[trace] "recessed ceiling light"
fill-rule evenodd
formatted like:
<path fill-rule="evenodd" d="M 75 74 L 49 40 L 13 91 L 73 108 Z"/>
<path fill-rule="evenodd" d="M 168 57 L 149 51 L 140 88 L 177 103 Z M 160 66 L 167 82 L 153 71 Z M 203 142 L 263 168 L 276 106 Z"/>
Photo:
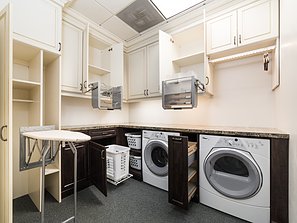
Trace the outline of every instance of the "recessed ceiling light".
<path fill-rule="evenodd" d="M 167 19 L 183 11 L 200 3 L 206 0 L 150 0 L 160 11 L 165 17 Z"/>

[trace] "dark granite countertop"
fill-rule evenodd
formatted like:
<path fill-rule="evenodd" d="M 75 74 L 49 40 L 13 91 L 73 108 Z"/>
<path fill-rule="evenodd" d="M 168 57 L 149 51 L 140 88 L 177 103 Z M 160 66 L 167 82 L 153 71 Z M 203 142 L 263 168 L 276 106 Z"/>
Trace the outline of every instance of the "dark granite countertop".
<path fill-rule="evenodd" d="M 289 134 L 283 132 L 277 129 L 273 128 L 248 127 L 211 126 L 207 125 L 192 125 L 184 124 L 186 125 L 180 124 L 158 124 L 136 123 L 119 123 L 115 124 L 105 124 L 83 125 L 63 126 L 62 130 L 78 131 L 85 130 L 93 129 L 114 128 L 119 127 L 137 129 L 156 130 L 169 131 L 184 132 L 204 134 L 220 135 L 239 136 L 244 137 L 267 138 L 272 138 L 289 139 Z"/>

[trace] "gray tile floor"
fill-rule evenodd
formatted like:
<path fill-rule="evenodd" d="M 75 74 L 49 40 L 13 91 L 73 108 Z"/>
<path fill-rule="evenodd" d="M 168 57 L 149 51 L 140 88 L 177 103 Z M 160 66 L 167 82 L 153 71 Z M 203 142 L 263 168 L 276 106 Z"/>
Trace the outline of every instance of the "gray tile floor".
<path fill-rule="evenodd" d="M 91 223 L 106 222 L 114 223 L 119 222 L 123 223 L 144 222 L 168 222 L 172 223 L 176 222 L 217 223 L 239 223 L 244 221 L 203 205 L 190 202 L 189 210 L 187 211 L 168 203 L 168 196 L 166 192 L 145 183 L 137 181 L 132 178 L 116 186 L 108 183 L 108 196 L 106 197 L 100 193 L 96 187 L 92 186 L 82 191 L 78 192 L 77 215 L 77 222 Z M 73 215 L 73 195 L 65 198 L 59 203 L 48 193 L 46 193 L 45 206 L 45 222 L 62 222 Z M 14 222 L 26 223 L 30 222 L 40 222 L 40 214 L 28 195 L 27 195 L 14 200 Z"/>

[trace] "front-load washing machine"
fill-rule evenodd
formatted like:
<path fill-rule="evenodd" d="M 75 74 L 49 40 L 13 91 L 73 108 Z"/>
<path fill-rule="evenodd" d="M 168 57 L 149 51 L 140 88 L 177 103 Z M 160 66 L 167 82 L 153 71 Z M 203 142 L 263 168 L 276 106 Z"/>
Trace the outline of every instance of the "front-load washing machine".
<path fill-rule="evenodd" d="M 169 132 L 151 131 L 147 130 L 143 130 L 142 135 L 142 159 L 143 181 L 161 189 L 168 191 L 168 135 L 172 135 L 179 136 L 181 133 Z"/>
<path fill-rule="evenodd" d="M 199 158 L 200 162 L 199 167 L 200 174 L 199 181 L 200 202 L 206 205 L 242 219 L 255 223 L 263 223 L 270 222 L 270 141 L 265 139 L 259 139 L 221 136 L 207 135 L 200 135 L 200 142 Z"/>

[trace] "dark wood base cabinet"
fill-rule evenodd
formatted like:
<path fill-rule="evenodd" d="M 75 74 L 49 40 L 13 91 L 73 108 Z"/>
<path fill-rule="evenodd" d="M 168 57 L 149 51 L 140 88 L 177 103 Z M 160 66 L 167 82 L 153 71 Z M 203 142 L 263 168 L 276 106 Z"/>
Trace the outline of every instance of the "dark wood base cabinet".
<path fill-rule="evenodd" d="M 62 147 L 61 152 L 61 179 L 62 189 L 61 187 L 62 194 L 62 198 L 63 198 L 72 194 L 73 194 L 74 188 L 74 155 L 69 145 L 64 146 L 66 147 Z M 89 186 L 88 169 L 88 143 L 82 143 L 80 144 L 75 144 L 77 151 L 77 189 L 78 191 L 88 187 Z"/>
<path fill-rule="evenodd" d="M 169 172 L 168 176 L 169 188 L 169 202 L 187 210 L 188 208 L 188 203 L 197 195 L 199 186 L 198 183 L 197 147 L 197 142 L 188 142 L 188 136 L 168 136 L 168 160 Z M 197 199 L 194 201 L 198 203 Z"/>

